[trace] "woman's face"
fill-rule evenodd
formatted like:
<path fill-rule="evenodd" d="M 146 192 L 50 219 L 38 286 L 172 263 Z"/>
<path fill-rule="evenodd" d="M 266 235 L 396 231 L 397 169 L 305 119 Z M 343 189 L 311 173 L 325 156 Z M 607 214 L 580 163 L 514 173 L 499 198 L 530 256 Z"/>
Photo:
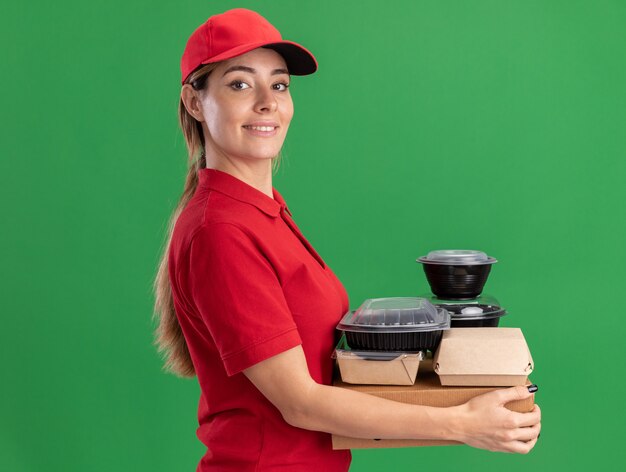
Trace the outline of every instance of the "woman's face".
<path fill-rule="evenodd" d="M 288 87 L 290 80 L 286 64 L 281 55 L 270 49 L 259 48 L 220 64 L 210 73 L 205 94 L 201 96 L 201 108 L 204 121 L 203 126 L 205 134 L 207 156 L 215 153 L 230 159 L 270 159 L 277 156 L 283 144 L 294 111 L 292 101 Z"/>

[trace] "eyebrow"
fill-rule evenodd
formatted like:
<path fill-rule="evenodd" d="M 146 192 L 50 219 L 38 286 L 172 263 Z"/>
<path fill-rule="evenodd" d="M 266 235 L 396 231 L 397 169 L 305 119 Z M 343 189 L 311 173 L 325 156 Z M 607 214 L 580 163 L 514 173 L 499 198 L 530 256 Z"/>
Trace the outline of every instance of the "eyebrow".
<path fill-rule="evenodd" d="M 254 74 L 257 72 L 256 69 L 246 66 L 241 65 L 237 65 L 229 68 L 224 72 L 223 76 L 231 72 L 238 71 L 248 72 L 249 73 Z M 279 68 L 281 69 L 274 69 L 271 73 L 271 75 L 276 75 L 285 74 L 289 75 L 288 69 Z"/>

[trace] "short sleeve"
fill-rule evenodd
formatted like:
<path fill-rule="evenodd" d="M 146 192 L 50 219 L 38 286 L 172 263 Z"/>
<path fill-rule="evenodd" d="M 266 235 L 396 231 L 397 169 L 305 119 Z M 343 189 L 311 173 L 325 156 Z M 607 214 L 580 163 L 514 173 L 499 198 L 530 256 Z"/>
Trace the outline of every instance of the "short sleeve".
<path fill-rule="evenodd" d="M 233 375 L 261 361 L 302 343 L 292 315 L 286 301 L 277 275 L 270 262 L 262 253 L 257 243 L 240 228 L 230 223 L 212 223 L 199 229 L 192 239 L 189 256 L 189 273 L 190 295 L 210 333 L 216 345 L 228 375 Z"/>

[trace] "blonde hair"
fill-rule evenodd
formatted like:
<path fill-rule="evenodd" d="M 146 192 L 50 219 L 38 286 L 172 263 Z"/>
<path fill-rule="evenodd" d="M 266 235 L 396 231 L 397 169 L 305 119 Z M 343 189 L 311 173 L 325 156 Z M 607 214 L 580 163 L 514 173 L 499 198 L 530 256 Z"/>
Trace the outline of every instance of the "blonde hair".
<path fill-rule="evenodd" d="M 176 315 L 168 268 L 169 248 L 174 227 L 179 216 L 195 192 L 198 182 L 198 171 L 206 166 L 206 160 L 204 134 L 201 122 L 197 121 L 187 110 L 181 97 L 178 109 L 179 124 L 183 133 L 188 153 L 188 171 L 182 195 L 178 204 L 170 218 L 167 231 L 167 236 L 162 255 L 154 282 L 154 290 L 155 300 L 153 317 L 157 323 L 155 331 L 155 345 L 164 358 L 165 369 L 181 377 L 195 377 L 195 369 L 181 328 Z M 209 74 L 216 68 L 219 63 L 214 63 L 201 66 L 189 75 L 185 82 L 191 84 L 194 90 L 204 94 L 206 90 Z M 281 158 L 280 153 L 272 162 L 273 172 L 278 168 Z"/>

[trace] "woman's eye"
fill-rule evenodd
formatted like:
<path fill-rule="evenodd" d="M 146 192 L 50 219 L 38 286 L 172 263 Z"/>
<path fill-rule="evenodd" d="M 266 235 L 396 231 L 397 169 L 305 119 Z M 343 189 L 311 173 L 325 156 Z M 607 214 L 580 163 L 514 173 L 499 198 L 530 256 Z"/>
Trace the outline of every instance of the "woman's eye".
<path fill-rule="evenodd" d="M 273 85 L 274 90 L 282 91 L 286 91 L 288 89 L 289 85 L 288 83 L 278 83 Z"/>
<path fill-rule="evenodd" d="M 237 90 L 243 90 L 250 87 L 248 84 L 242 81 L 241 81 L 235 80 L 237 81 L 234 81 L 229 84 L 232 89 Z"/>

